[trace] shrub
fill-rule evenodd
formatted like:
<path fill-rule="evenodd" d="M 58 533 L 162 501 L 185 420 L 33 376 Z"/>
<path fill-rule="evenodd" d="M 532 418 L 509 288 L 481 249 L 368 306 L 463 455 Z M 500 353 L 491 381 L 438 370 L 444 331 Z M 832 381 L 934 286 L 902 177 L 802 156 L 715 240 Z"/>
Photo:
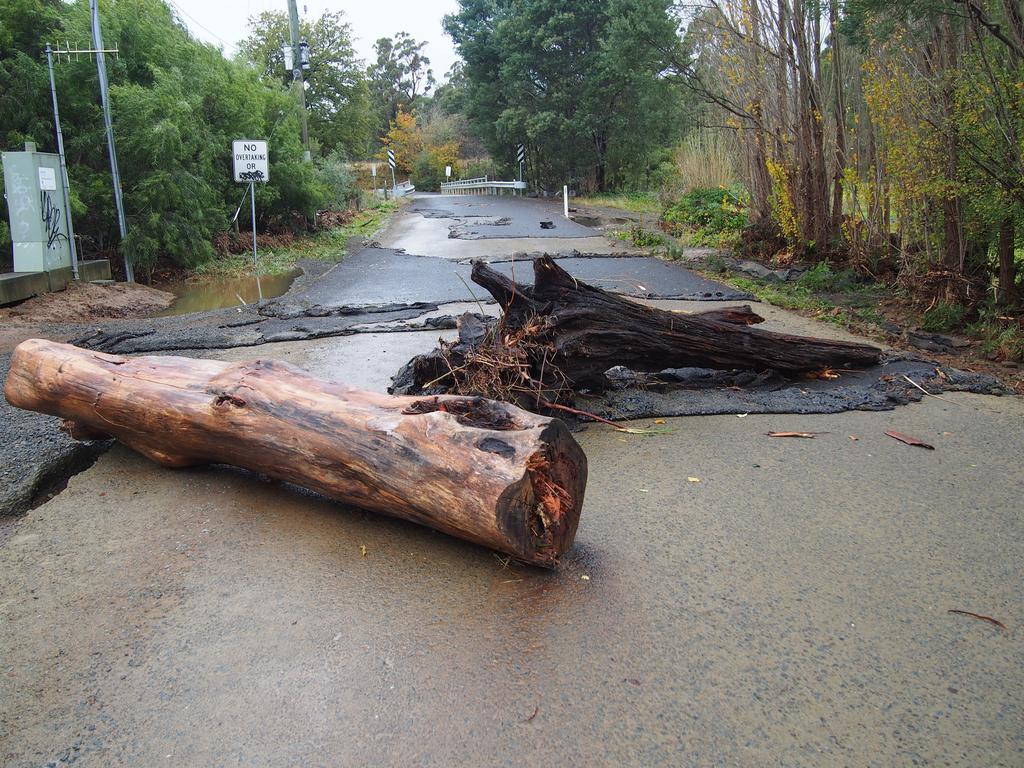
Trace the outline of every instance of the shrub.
<path fill-rule="evenodd" d="M 922 318 L 921 326 L 925 331 L 936 332 L 949 331 L 960 326 L 964 318 L 965 309 L 961 304 L 939 301 L 936 305 L 925 312 Z"/>
<path fill-rule="evenodd" d="M 317 162 L 315 180 L 317 185 L 318 207 L 335 210 L 343 210 L 357 201 L 360 195 L 360 191 L 356 183 L 356 178 L 348 166 L 347 159 L 342 150 L 337 149 L 330 154 Z"/>
<path fill-rule="evenodd" d="M 856 287 L 859 281 L 855 272 L 851 268 L 839 271 L 834 271 L 830 263 L 826 261 L 822 261 L 810 268 L 799 277 L 798 284 L 812 291 L 821 292 L 832 292 L 847 291 Z"/>
<path fill-rule="evenodd" d="M 731 190 L 719 187 L 693 189 L 666 209 L 662 217 L 662 226 L 670 233 L 678 237 L 686 236 L 693 244 L 720 245 L 724 237 L 736 234 L 745 226 L 747 215 L 746 206 L 740 196 Z"/>

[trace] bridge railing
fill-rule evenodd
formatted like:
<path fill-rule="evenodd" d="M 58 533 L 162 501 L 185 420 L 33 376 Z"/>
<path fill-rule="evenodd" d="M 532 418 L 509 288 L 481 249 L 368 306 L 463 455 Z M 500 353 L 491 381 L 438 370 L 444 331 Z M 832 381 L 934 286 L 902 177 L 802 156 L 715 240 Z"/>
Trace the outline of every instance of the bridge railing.
<path fill-rule="evenodd" d="M 409 179 L 407 181 L 400 183 L 395 187 L 389 188 L 385 187 L 376 191 L 377 196 L 386 199 L 395 199 L 407 196 L 415 192 L 415 187 Z"/>
<path fill-rule="evenodd" d="M 488 176 L 441 183 L 441 194 L 453 195 L 464 194 L 500 194 L 505 190 L 510 190 L 513 194 L 517 190 L 527 190 L 527 183 L 523 181 L 506 181 L 490 180 Z"/>

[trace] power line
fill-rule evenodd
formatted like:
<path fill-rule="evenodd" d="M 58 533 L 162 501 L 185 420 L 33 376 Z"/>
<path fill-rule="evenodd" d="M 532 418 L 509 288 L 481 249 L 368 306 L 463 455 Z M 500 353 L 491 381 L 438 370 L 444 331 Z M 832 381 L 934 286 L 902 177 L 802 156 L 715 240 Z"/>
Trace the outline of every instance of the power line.
<path fill-rule="evenodd" d="M 237 50 L 238 44 L 228 42 L 202 24 L 173 0 L 167 0 L 170 5 L 185 17 L 193 22 L 198 27 L 217 40 L 226 47 Z"/>

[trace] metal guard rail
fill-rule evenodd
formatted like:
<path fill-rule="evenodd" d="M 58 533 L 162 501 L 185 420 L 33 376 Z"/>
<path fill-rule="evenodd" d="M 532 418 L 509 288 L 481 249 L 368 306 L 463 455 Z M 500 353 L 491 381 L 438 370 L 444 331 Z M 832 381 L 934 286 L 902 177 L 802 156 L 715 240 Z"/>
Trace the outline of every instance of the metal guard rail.
<path fill-rule="evenodd" d="M 469 179 L 465 179 L 451 182 L 442 182 L 441 187 L 442 194 L 452 194 L 465 193 L 471 191 L 486 191 L 497 195 L 502 190 L 527 190 L 527 183 L 523 181 L 504 181 L 490 180 L 487 176 Z"/>

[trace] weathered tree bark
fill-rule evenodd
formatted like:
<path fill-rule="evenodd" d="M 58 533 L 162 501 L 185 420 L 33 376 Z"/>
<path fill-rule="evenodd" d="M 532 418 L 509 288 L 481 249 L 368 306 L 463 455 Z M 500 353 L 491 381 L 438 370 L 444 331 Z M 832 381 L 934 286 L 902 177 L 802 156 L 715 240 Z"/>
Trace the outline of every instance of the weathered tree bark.
<path fill-rule="evenodd" d="M 793 336 L 749 327 L 749 308 L 730 317 L 722 312 L 686 314 L 664 311 L 624 299 L 574 279 L 548 256 L 534 260 L 535 284 L 531 287 L 515 283 L 483 262 L 475 262 L 471 278 L 490 292 L 504 309 L 504 329 L 507 333 L 543 319 L 541 332 L 550 352 L 544 363 L 555 366 L 567 378 L 574 389 L 602 390 L 607 384 L 604 372 L 618 364 L 643 373 L 674 367 L 697 367 L 723 369 L 775 370 L 787 374 L 798 374 L 830 367 L 863 367 L 878 363 L 882 351 L 870 345 Z"/>
<path fill-rule="evenodd" d="M 250 469 L 374 511 L 410 520 L 509 554 L 529 563 L 552 568 L 574 540 L 587 478 L 586 457 L 562 422 L 483 398 L 449 396 L 420 398 L 380 395 L 320 380 L 288 364 L 261 360 L 236 364 L 176 357 L 120 357 L 33 338 L 19 345 L 13 355 L 4 392 L 11 405 L 66 418 L 70 434 L 84 439 L 110 435 L 162 465 L 175 468 L 217 462 Z"/>
<path fill-rule="evenodd" d="M 999 268 L 998 277 L 998 302 L 1005 307 L 1013 307 L 1017 302 L 1015 251 L 1015 223 L 1012 217 L 1006 217 L 1000 224 L 997 252 Z"/>

